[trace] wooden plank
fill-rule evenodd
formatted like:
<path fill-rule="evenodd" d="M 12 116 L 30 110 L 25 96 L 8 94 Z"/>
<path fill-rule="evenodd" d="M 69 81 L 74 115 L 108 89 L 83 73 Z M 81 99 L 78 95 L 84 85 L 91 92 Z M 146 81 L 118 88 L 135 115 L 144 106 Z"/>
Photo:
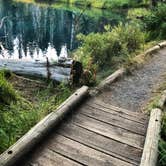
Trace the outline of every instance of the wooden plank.
<path fill-rule="evenodd" d="M 95 120 L 96 119 L 90 118 L 89 117 L 79 114 L 77 115 L 72 117 L 72 123 L 84 128 L 102 135 L 112 139 L 116 140 L 120 142 L 134 147 L 140 149 L 142 149 L 144 142 L 144 136 L 143 136 L 136 134 L 130 132 L 124 129 L 110 125 L 107 124 L 103 122 Z"/>
<path fill-rule="evenodd" d="M 128 163 L 113 157 L 98 151 L 88 147 L 84 145 L 72 140 L 60 135 L 58 135 L 53 138 L 52 138 L 49 145 L 48 144 L 48 148 L 64 156 L 74 160 L 85 165 L 104 166 L 108 165 L 115 166 L 129 166 L 134 165 L 129 163 Z"/>
<path fill-rule="evenodd" d="M 70 111 L 88 95 L 88 87 L 84 86 L 83 87 L 79 89 L 72 95 L 53 112 L 48 115 L 41 121 L 35 126 L 26 134 L 20 139 L 12 146 L 8 149 L 2 154 L 0 156 L 0 166 L 7 166 L 11 165 L 16 162 L 19 158 L 25 154 L 45 136 L 48 132 L 49 131 L 63 119 L 66 114 Z"/>
<path fill-rule="evenodd" d="M 134 112 L 123 109 L 110 105 L 104 103 L 97 100 L 93 100 L 95 101 L 91 100 L 93 101 L 87 102 L 87 105 L 94 108 L 94 109 L 98 109 L 102 110 L 106 112 L 108 112 L 112 114 L 116 115 L 116 114 L 124 118 L 140 123 L 145 125 L 146 123 L 147 125 L 147 119 L 149 119 L 145 116 L 147 115 L 141 116 L 141 112 L 139 116 L 139 113 L 138 115 L 134 114 Z"/>
<path fill-rule="evenodd" d="M 112 125 L 122 128 L 134 133 L 141 135 L 146 135 L 146 126 L 142 124 L 138 123 L 135 122 L 121 117 L 117 115 L 111 114 L 107 112 L 102 111 L 98 109 L 93 109 L 95 108 L 88 107 L 85 105 L 84 105 L 80 108 L 80 112 L 79 113 L 83 114 L 90 117 Z"/>
<path fill-rule="evenodd" d="M 110 104 L 108 104 L 98 99 L 92 99 L 90 103 L 94 103 L 94 104 L 102 106 L 102 107 L 110 109 L 115 111 L 124 113 L 131 116 L 138 118 L 138 115 L 142 120 L 146 120 L 148 116 L 144 113 L 140 112 L 134 112 L 129 110 L 114 106 Z"/>
<path fill-rule="evenodd" d="M 39 151 L 35 152 L 35 155 L 31 158 L 32 159 L 26 162 L 26 163 L 22 165 L 22 164 L 19 166 L 57 166 L 55 165 L 60 166 L 80 166 L 83 164 L 80 164 L 61 155 L 48 149 L 44 149 L 43 151 Z"/>
<path fill-rule="evenodd" d="M 140 166 L 156 166 L 158 154 L 158 143 L 160 135 L 161 122 L 162 112 L 160 109 L 153 109 L 151 112 L 150 117 L 149 124 L 148 126 L 146 139 L 145 143 L 142 157 Z"/>
<path fill-rule="evenodd" d="M 69 123 L 66 123 L 56 132 L 70 139 L 74 140 L 92 148 L 100 151 L 110 155 L 116 158 L 118 158 L 124 161 L 128 162 L 132 164 L 138 165 L 140 162 L 140 161 L 142 154 L 142 150 L 134 148 L 135 147 L 129 146 L 127 145 L 114 140 L 103 136 L 93 132 L 85 129 L 81 127 L 71 124 L 70 125 L 70 120 Z"/>
<path fill-rule="evenodd" d="M 147 121 L 143 120 L 141 120 L 138 118 L 131 116 L 120 111 L 118 113 L 117 109 L 116 111 L 111 109 L 102 107 L 102 106 L 91 103 L 92 104 L 87 104 L 87 106 L 91 108 L 92 110 L 92 108 L 98 110 L 109 113 L 110 114 L 115 116 L 119 116 L 120 117 L 134 122 L 137 123 L 144 125 L 148 124 L 147 123 Z"/>

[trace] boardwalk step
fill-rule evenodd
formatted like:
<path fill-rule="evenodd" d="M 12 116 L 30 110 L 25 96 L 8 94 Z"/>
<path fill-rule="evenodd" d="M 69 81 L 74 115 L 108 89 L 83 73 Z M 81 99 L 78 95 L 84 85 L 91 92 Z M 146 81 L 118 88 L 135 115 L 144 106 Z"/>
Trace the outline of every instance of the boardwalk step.
<path fill-rule="evenodd" d="M 126 144 L 132 146 L 136 148 L 142 149 L 142 148 L 144 144 L 144 136 L 139 135 L 134 133 L 132 133 L 124 129 L 116 127 L 116 126 L 109 125 L 103 122 L 95 120 L 95 119 L 87 117 L 87 116 L 79 114 L 78 114 L 72 118 L 72 123 L 77 125 L 78 126 L 82 127 L 86 129 L 94 132 L 109 138 L 112 139 L 113 139 Z"/>
<path fill-rule="evenodd" d="M 113 157 L 109 155 L 107 155 L 99 151 L 95 150 L 77 142 L 60 135 L 57 135 L 51 139 L 51 144 L 48 145 L 48 148 L 56 152 L 57 153 L 61 154 L 64 156 L 77 161 L 78 162 L 83 164 L 84 165 L 105 166 L 111 166 L 130 166 L 133 164 L 128 163 Z"/>
<path fill-rule="evenodd" d="M 108 112 L 104 111 L 100 110 L 102 109 L 97 109 L 93 107 L 89 106 L 84 106 L 79 110 L 81 110 L 80 113 L 87 116 L 95 119 L 109 124 L 115 126 L 125 129 L 131 132 L 145 136 L 146 134 L 146 125 L 130 120 L 120 116 L 120 115 L 112 113 L 112 114 Z"/>
<path fill-rule="evenodd" d="M 130 111 L 122 108 L 116 107 L 110 104 L 105 104 L 104 102 L 97 100 L 91 99 L 93 100 L 88 101 L 87 104 L 89 106 L 95 109 L 99 109 L 104 111 L 107 112 L 108 112 L 115 115 L 115 114 L 127 119 L 132 120 L 136 122 L 144 124 L 144 125 L 148 123 L 147 122 L 148 117 L 144 114 L 140 112 L 139 113 L 137 112 Z"/>
<path fill-rule="evenodd" d="M 134 164 L 139 164 L 141 155 L 142 154 L 142 150 L 134 148 L 134 147 L 127 145 L 115 140 L 111 139 L 108 138 L 94 132 L 75 125 L 70 123 L 65 123 L 57 132 L 66 137 L 80 143 L 109 155 L 110 155 L 113 157 L 118 158 L 124 161 Z"/>

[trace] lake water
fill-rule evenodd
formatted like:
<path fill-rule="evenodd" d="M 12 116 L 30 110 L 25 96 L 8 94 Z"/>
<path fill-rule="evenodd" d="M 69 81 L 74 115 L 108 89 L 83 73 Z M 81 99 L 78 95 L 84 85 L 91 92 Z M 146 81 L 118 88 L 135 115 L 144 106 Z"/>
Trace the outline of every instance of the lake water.
<path fill-rule="evenodd" d="M 65 6 L 61 7 L 54 5 L 56 4 L 50 5 L 42 4 L 20 3 L 12 2 L 8 0 L 0 0 L 0 17 L 1 21 L 0 26 L 0 33 L 1 51 L 0 58 L 6 57 L 15 59 L 22 58 L 29 59 L 33 58 L 40 59 L 45 59 L 46 55 L 56 61 L 58 56 L 66 56 L 67 52 L 72 50 L 78 47 L 80 45 L 76 39 L 76 35 L 79 33 L 87 34 L 91 32 L 99 32 L 103 31 L 105 25 L 109 24 L 114 25 L 120 21 L 124 21 L 126 17 L 124 13 L 119 12 L 105 11 L 94 9 L 89 9 L 73 8 Z"/>

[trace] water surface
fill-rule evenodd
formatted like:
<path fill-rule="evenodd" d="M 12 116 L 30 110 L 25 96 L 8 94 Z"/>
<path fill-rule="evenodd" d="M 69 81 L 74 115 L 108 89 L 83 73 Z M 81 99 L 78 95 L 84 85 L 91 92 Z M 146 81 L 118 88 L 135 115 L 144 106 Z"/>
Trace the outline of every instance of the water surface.
<path fill-rule="evenodd" d="M 54 5 L 44 5 L 25 3 L 19 3 L 13 2 L 6 0 L 0 0 L 0 17 L 1 21 L 0 28 L 0 32 L 1 52 L 0 59 L 4 56 L 16 59 L 20 58 L 25 59 L 31 59 L 31 58 L 44 60 L 46 56 L 56 61 L 58 56 L 66 56 L 67 52 L 74 49 L 80 45 L 76 39 L 76 35 L 79 33 L 87 34 L 91 32 L 98 32 L 103 31 L 105 25 L 109 24 L 116 25 L 120 21 L 124 21 L 125 17 L 124 13 L 119 12 L 105 11 L 94 9 L 80 9 L 76 10 L 76 8 L 72 10 L 67 8 L 61 8 L 51 7 Z"/>

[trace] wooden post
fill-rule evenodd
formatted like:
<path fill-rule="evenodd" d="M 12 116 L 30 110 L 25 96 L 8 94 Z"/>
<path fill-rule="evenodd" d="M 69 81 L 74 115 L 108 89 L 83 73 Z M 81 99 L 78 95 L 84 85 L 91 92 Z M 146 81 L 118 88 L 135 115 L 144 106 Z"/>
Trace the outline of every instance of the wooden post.
<path fill-rule="evenodd" d="M 158 142 L 160 137 L 161 119 L 162 115 L 162 111 L 159 109 L 157 108 L 152 110 L 150 115 L 149 124 L 148 126 L 146 138 L 144 146 L 143 154 L 141 159 L 141 163 L 140 166 L 156 166 L 158 154 Z"/>
<path fill-rule="evenodd" d="M 46 62 L 47 74 L 47 80 L 49 81 L 51 77 L 51 73 L 49 68 L 50 66 L 49 61 L 47 56 L 46 58 Z"/>
<path fill-rule="evenodd" d="M 82 76 L 83 70 L 82 63 L 78 61 L 73 61 L 71 69 L 71 81 L 73 85 L 79 85 L 81 76 Z"/>

